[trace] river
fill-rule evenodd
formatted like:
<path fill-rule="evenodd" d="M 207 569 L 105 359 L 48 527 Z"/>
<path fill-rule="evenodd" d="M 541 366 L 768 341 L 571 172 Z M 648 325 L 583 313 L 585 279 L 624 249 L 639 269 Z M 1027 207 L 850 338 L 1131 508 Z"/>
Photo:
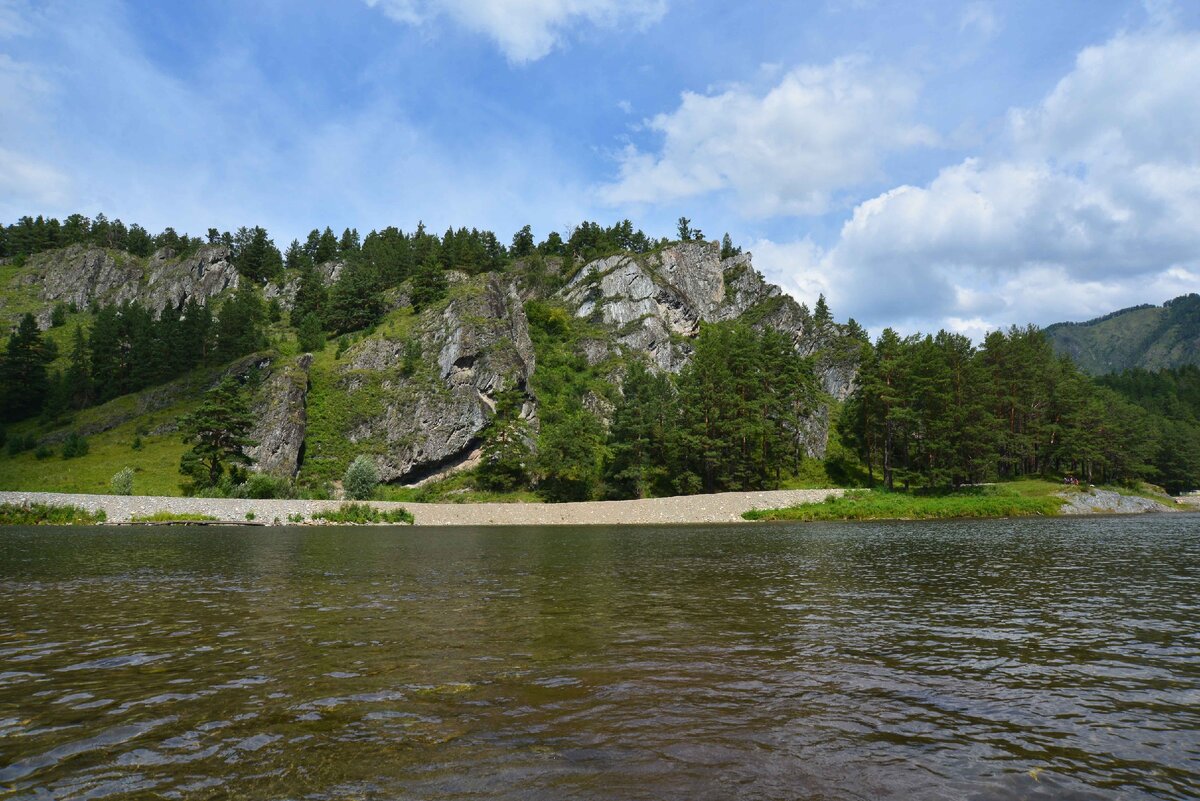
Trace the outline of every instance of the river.
<path fill-rule="evenodd" d="M 1200 516 L 1183 514 L 1073 520 L 608 528 L 0 529 L 0 798 L 829 799 L 1194 798 L 1200 786 Z"/>

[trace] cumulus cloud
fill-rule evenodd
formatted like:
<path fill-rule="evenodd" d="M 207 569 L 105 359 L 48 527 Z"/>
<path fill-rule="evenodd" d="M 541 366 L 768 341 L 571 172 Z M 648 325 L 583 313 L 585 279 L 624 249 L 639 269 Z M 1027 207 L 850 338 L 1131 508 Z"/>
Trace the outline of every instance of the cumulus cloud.
<path fill-rule="evenodd" d="M 925 186 L 901 186 L 858 204 L 833 245 L 819 255 L 816 267 L 828 278 L 831 301 L 868 324 L 929 328 L 944 325 L 976 334 L 980 326 L 1077 319 L 1141 302 L 1157 302 L 1200 287 L 1200 124 L 1200 35 L 1155 28 L 1121 35 L 1104 44 L 1081 51 L 1071 72 L 1035 107 L 1010 111 L 1005 141 L 997 156 L 970 159 L 944 168 Z"/>
<path fill-rule="evenodd" d="M 365 0 L 368 6 L 379 9 L 396 21 L 412 25 L 423 25 L 440 16 L 446 16 L 461 26 L 492 39 L 511 62 L 520 64 L 538 60 L 562 44 L 569 29 L 579 23 L 608 28 L 622 26 L 643 27 L 661 19 L 667 8 L 666 0 Z"/>
<path fill-rule="evenodd" d="M 684 93 L 679 108 L 648 120 L 648 129 L 662 136 L 662 148 L 652 153 L 630 146 L 621 154 L 619 180 L 601 188 L 601 195 L 608 203 L 655 203 L 732 189 L 743 212 L 755 217 L 820 214 L 828 210 L 834 194 L 879 177 L 882 159 L 890 152 L 934 142 L 932 131 L 909 120 L 918 95 L 917 82 L 905 76 L 877 69 L 858 59 L 843 59 L 826 66 L 809 66 L 792 70 L 764 94 L 741 84 L 714 94 Z"/>

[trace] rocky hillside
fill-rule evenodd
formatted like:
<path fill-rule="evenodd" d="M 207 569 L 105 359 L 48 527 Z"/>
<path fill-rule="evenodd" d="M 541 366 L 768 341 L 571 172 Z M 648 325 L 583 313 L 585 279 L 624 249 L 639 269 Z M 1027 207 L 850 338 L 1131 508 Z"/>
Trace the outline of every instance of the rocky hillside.
<path fill-rule="evenodd" d="M 830 407 L 853 391 L 858 343 L 843 325 L 816 322 L 807 311 L 754 270 L 749 253 L 722 259 L 718 243 L 680 242 L 650 253 L 617 255 L 572 268 L 553 258 L 472 276 L 451 272 L 447 298 L 415 315 L 403 284 L 387 296 L 389 311 L 374 329 L 353 334 L 315 354 L 296 354 L 294 341 L 277 340 L 275 350 L 145 392 L 134 400 L 91 410 L 82 416 L 91 435 L 123 426 L 166 437 L 173 433 L 171 418 L 163 410 L 185 407 L 228 371 L 253 376 L 257 446 L 252 453 L 260 469 L 281 475 L 336 480 L 356 453 L 373 454 L 385 480 L 408 485 L 475 463 L 483 432 L 503 391 L 517 390 L 524 399 L 521 415 L 536 433 L 540 400 L 533 381 L 538 359 L 525 309 L 534 300 L 566 311 L 589 332 L 577 344 L 579 359 L 597 370 L 612 391 L 598 391 L 587 405 L 604 417 L 629 359 L 640 359 L 660 371 L 677 372 L 689 361 L 693 340 L 704 323 L 735 320 L 788 333 L 799 353 L 812 358 L 824 395 L 802 434 L 807 452 L 816 457 L 825 455 Z M 223 246 L 205 246 L 186 259 L 163 250 L 144 260 L 116 251 L 75 246 L 34 256 L 22 268 L 0 267 L 0 317 L 9 320 L 31 310 L 45 328 L 54 304 L 72 304 L 80 310 L 102 304 L 134 299 L 153 309 L 179 307 L 191 297 L 205 303 L 237 287 L 239 276 Z M 278 284 L 264 286 L 264 295 L 288 311 L 297 291 L 297 276 L 286 275 Z M 332 284 L 342 265 L 330 261 L 319 268 L 323 278 Z"/>
<path fill-rule="evenodd" d="M 1160 306 L 1140 306 L 1121 310 L 1084 323 L 1060 323 L 1047 327 L 1045 331 L 1057 353 L 1069 356 L 1086 372 L 1096 376 L 1135 368 L 1156 370 L 1200 363 L 1200 295 L 1191 294 L 1176 298 Z"/>
<path fill-rule="evenodd" d="M 145 260 L 122 251 L 82 245 L 73 246 L 31 256 L 22 267 L 0 266 L 0 276 L 10 273 L 0 290 L 0 319 L 13 324 L 24 313 L 33 311 L 42 329 L 48 328 L 53 307 L 62 303 L 84 310 L 100 305 L 137 301 L 157 313 L 167 306 L 181 308 L 191 297 L 202 303 L 238 286 L 240 275 L 231 263 L 228 248 L 221 246 L 202 246 L 191 256 L 179 257 L 169 249 L 161 249 Z"/>

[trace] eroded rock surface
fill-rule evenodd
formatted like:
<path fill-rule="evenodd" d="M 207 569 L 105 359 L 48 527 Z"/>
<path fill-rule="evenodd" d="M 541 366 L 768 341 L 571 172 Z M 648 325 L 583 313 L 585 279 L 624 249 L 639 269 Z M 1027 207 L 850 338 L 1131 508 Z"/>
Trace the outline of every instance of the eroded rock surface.
<path fill-rule="evenodd" d="M 247 453 L 254 461 L 254 469 L 288 478 L 294 477 L 299 470 L 307 428 L 307 409 L 306 404 L 312 355 L 304 354 L 292 362 L 271 371 L 256 392 L 254 410 L 256 424 L 250 436 L 259 444 L 247 449 Z"/>
<path fill-rule="evenodd" d="M 194 255 L 181 259 L 165 248 L 145 260 L 117 251 L 82 245 L 73 246 L 29 258 L 26 268 L 14 280 L 14 286 L 36 290 L 37 297 L 44 305 L 36 316 L 41 327 L 48 328 L 52 307 L 58 303 L 73 304 L 80 309 L 135 300 L 157 313 L 167 306 L 178 308 L 194 297 L 202 306 L 212 298 L 238 286 L 239 276 L 230 259 L 229 250 L 223 246 L 202 246 Z"/>
<path fill-rule="evenodd" d="M 848 328 L 831 322 L 817 323 L 802 307 L 753 268 L 751 254 L 745 253 L 722 260 L 718 243 L 691 242 L 677 244 L 651 254 L 622 254 L 587 264 L 560 291 L 558 296 L 580 316 L 611 329 L 615 346 L 629 352 L 646 354 L 653 365 L 668 372 L 678 372 L 688 361 L 701 323 L 742 319 L 757 329 L 773 329 L 789 335 L 800 355 L 814 357 L 814 369 L 822 391 L 835 401 L 843 401 L 855 389 L 858 346 L 848 336 Z M 827 445 L 830 414 L 829 401 L 822 401 L 799 433 L 809 454 L 822 459 Z M 609 346 L 597 340 L 587 340 L 582 350 L 591 365 L 609 356 Z"/>
<path fill-rule="evenodd" d="M 347 434 L 352 442 L 364 444 L 363 450 L 374 452 L 382 480 L 412 483 L 468 461 L 477 448 L 481 433 L 491 417 L 498 393 L 510 389 L 526 391 L 536 363 L 522 302 L 514 284 L 502 276 L 493 275 L 459 283 L 452 292 L 452 299 L 441 313 L 423 315 L 408 338 L 378 336 L 364 341 L 350 350 L 341 378 L 347 389 L 367 389 L 378 394 L 378 412 L 365 417 Z M 420 367 L 408 374 L 405 363 L 413 344 L 420 349 Z M 536 425 L 536 407 L 528 397 L 522 413 Z"/>

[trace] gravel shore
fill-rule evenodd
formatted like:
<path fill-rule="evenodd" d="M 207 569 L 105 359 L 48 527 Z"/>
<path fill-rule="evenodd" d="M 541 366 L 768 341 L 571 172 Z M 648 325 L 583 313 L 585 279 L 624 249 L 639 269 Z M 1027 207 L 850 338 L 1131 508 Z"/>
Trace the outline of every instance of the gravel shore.
<path fill-rule="evenodd" d="M 449 504 L 370 502 L 379 509 L 405 508 L 414 515 L 416 525 L 452 526 L 457 525 L 534 525 L 690 524 L 744 522 L 741 514 L 752 509 L 780 508 L 843 494 L 842 489 L 822 489 L 725 493 L 638 500 L 547 504 L 511 503 Z M 289 517 L 299 515 L 308 520 L 318 510 L 339 508 L 341 501 L 219 499 L 154 496 L 122 496 L 0 491 L 0 503 L 72 505 L 92 511 L 104 510 L 109 523 L 127 523 L 135 516 L 146 516 L 161 512 L 208 515 L 223 521 L 245 521 L 251 513 L 255 522 L 286 525 Z"/>

